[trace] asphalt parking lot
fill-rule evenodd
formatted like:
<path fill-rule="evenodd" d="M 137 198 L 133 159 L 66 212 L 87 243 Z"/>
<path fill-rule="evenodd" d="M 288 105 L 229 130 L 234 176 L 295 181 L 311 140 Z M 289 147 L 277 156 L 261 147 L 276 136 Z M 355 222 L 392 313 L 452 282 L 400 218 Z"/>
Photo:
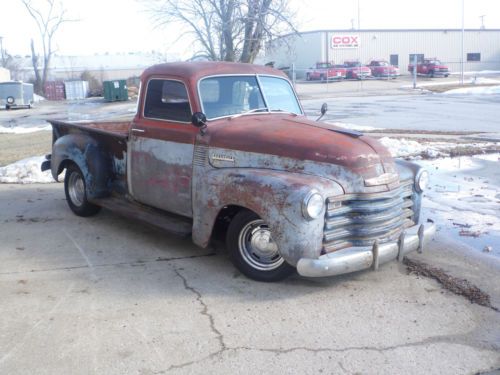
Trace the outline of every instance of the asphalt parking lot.
<path fill-rule="evenodd" d="M 443 289 L 436 281 L 408 274 L 404 265 L 393 262 L 375 272 L 364 272 L 328 279 L 307 279 L 295 276 L 281 283 L 267 284 L 248 280 L 235 270 L 222 249 L 199 249 L 191 243 L 104 210 L 98 216 L 86 219 L 74 216 L 66 206 L 62 184 L 32 185 L 4 185 L 0 186 L 0 301 L 0 374 L 90 374 L 234 373 L 361 374 L 473 374 L 500 369 L 500 314 L 491 308 L 476 305 Z M 434 241 L 426 253 L 412 257 L 443 267 L 456 276 L 467 277 L 490 295 L 494 306 L 500 307 L 498 268 L 460 252 L 460 244 Z"/>

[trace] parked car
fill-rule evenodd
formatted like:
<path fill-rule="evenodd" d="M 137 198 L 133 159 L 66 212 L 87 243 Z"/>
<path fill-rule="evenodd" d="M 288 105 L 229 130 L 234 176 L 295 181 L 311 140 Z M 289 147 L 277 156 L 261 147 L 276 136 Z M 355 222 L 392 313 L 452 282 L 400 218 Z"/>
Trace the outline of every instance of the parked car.
<path fill-rule="evenodd" d="M 31 108 L 34 98 L 33 86 L 32 84 L 14 81 L 10 82 L 4 82 L 0 83 L 0 106 L 4 106 L 7 110 L 13 108 Z"/>
<path fill-rule="evenodd" d="M 347 74 L 346 75 L 347 79 L 360 79 L 358 80 L 369 78 L 371 75 L 371 70 L 368 66 L 363 66 L 359 61 L 355 60 L 344 61 L 344 66 L 347 70 Z"/>
<path fill-rule="evenodd" d="M 321 62 L 320 63 L 316 63 L 315 67 L 311 67 L 306 72 L 306 80 L 310 81 L 313 80 L 319 80 L 323 81 L 332 80 L 341 80 L 346 78 L 347 70 L 343 65 L 336 65 L 331 63 Z"/>
<path fill-rule="evenodd" d="M 388 77 L 395 78 L 398 74 L 399 76 L 399 70 L 384 60 L 372 60 L 367 65 L 371 70 L 371 72 L 372 76 L 377 77 Z"/>
<path fill-rule="evenodd" d="M 417 75 L 425 75 L 431 77 L 448 77 L 450 73 L 449 67 L 441 63 L 438 59 L 434 58 L 428 58 L 417 64 Z M 409 72 L 413 73 L 414 69 L 414 65 L 409 63 L 408 70 Z"/>
<path fill-rule="evenodd" d="M 42 170 L 50 169 L 55 180 L 65 169 L 64 186 L 68 207 L 78 216 L 93 216 L 103 207 L 144 221 L 176 234 L 190 236 L 196 245 L 206 248 L 214 235 L 224 233 L 227 248 L 234 264 L 245 276 L 262 281 L 281 280 L 297 270 L 299 274 L 309 277 L 330 276 L 372 268 L 377 269 L 380 264 L 396 259 L 400 260 L 410 251 L 421 251 L 436 231 L 433 222 L 421 224 L 421 202 L 427 179 L 427 172 L 416 164 L 392 158 L 388 150 L 376 140 L 358 132 L 311 120 L 306 117 L 291 83 L 282 71 L 262 66 L 222 62 L 186 62 L 162 64 L 146 69 L 142 75 L 137 113 L 131 122 L 73 122 L 51 121 L 53 132 L 52 153 L 42 165 Z"/>

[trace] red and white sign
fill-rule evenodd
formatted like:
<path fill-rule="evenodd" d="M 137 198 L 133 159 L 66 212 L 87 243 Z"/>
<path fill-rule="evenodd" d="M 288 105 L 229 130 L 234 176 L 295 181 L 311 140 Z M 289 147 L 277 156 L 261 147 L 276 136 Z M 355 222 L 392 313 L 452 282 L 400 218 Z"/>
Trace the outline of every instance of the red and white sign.
<path fill-rule="evenodd" d="M 360 44 L 359 41 L 359 36 L 357 35 L 333 35 L 331 39 L 331 48 L 335 49 L 346 48 L 358 48 Z"/>

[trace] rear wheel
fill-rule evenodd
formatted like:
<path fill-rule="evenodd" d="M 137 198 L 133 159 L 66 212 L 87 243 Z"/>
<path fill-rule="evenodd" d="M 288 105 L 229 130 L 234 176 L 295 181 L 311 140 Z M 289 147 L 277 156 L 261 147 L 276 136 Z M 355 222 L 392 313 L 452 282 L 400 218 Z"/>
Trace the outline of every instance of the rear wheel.
<path fill-rule="evenodd" d="M 230 253 L 232 261 L 237 268 L 248 277 L 255 280 L 260 281 L 270 282 L 283 280 L 294 272 L 295 268 L 288 264 L 281 255 L 277 245 L 273 240 L 269 226 L 257 215 L 253 211 L 243 210 L 234 217 L 229 226 L 226 238 L 226 243 Z"/>
<path fill-rule="evenodd" d="M 312 80 L 311 79 L 310 73 L 306 73 L 306 80 L 308 81 Z"/>
<path fill-rule="evenodd" d="M 429 77 L 433 78 L 434 76 L 434 71 L 432 70 L 430 70 L 428 74 L 429 74 Z"/>
<path fill-rule="evenodd" d="M 84 217 L 95 215 L 100 211 L 101 207 L 98 206 L 91 203 L 87 200 L 86 184 L 81 170 L 75 165 L 71 164 L 66 169 L 65 179 L 64 181 L 66 198 L 70 208 L 76 215 Z"/>
<path fill-rule="evenodd" d="M 320 80 L 321 82 L 325 82 L 326 80 L 326 76 L 323 74 L 320 75 Z"/>

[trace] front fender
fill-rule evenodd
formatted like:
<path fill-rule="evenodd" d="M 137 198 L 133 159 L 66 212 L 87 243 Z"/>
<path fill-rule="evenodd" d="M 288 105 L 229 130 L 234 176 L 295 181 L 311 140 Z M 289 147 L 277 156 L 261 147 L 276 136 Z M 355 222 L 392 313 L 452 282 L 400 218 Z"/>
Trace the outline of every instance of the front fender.
<path fill-rule="evenodd" d="M 57 139 L 53 145 L 51 161 L 51 174 L 57 182 L 59 175 L 66 166 L 67 162 L 72 162 L 76 164 L 82 172 L 86 185 L 87 193 L 89 198 L 99 198 L 108 194 L 109 171 L 111 170 L 111 163 L 105 153 L 101 151 L 96 140 L 89 136 L 84 134 L 67 134 Z"/>
<path fill-rule="evenodd" d="M 320 177 L 296 173 L 257 169 L 245 169 L 226 168 L 210 170 L 198 178 L 193 189 L 193 241 L 204 248 L 208 244 L 216 217 L 222 208 L 229 205 L 241 206 L 253 211 L 263 219 L 269 226 L 282 255 L 288 263 L 295 265 L 301 257 L 315 258 L 319 256 L 322 246 L 324 222 L 324 214 L 317 219 L 309 221 L 304 218 L 302 212 L 302 202 L 307 193 L 312 189 L 317 190 L 325 197 L 343 194 L 343 188 L 336 183 Z"/>

